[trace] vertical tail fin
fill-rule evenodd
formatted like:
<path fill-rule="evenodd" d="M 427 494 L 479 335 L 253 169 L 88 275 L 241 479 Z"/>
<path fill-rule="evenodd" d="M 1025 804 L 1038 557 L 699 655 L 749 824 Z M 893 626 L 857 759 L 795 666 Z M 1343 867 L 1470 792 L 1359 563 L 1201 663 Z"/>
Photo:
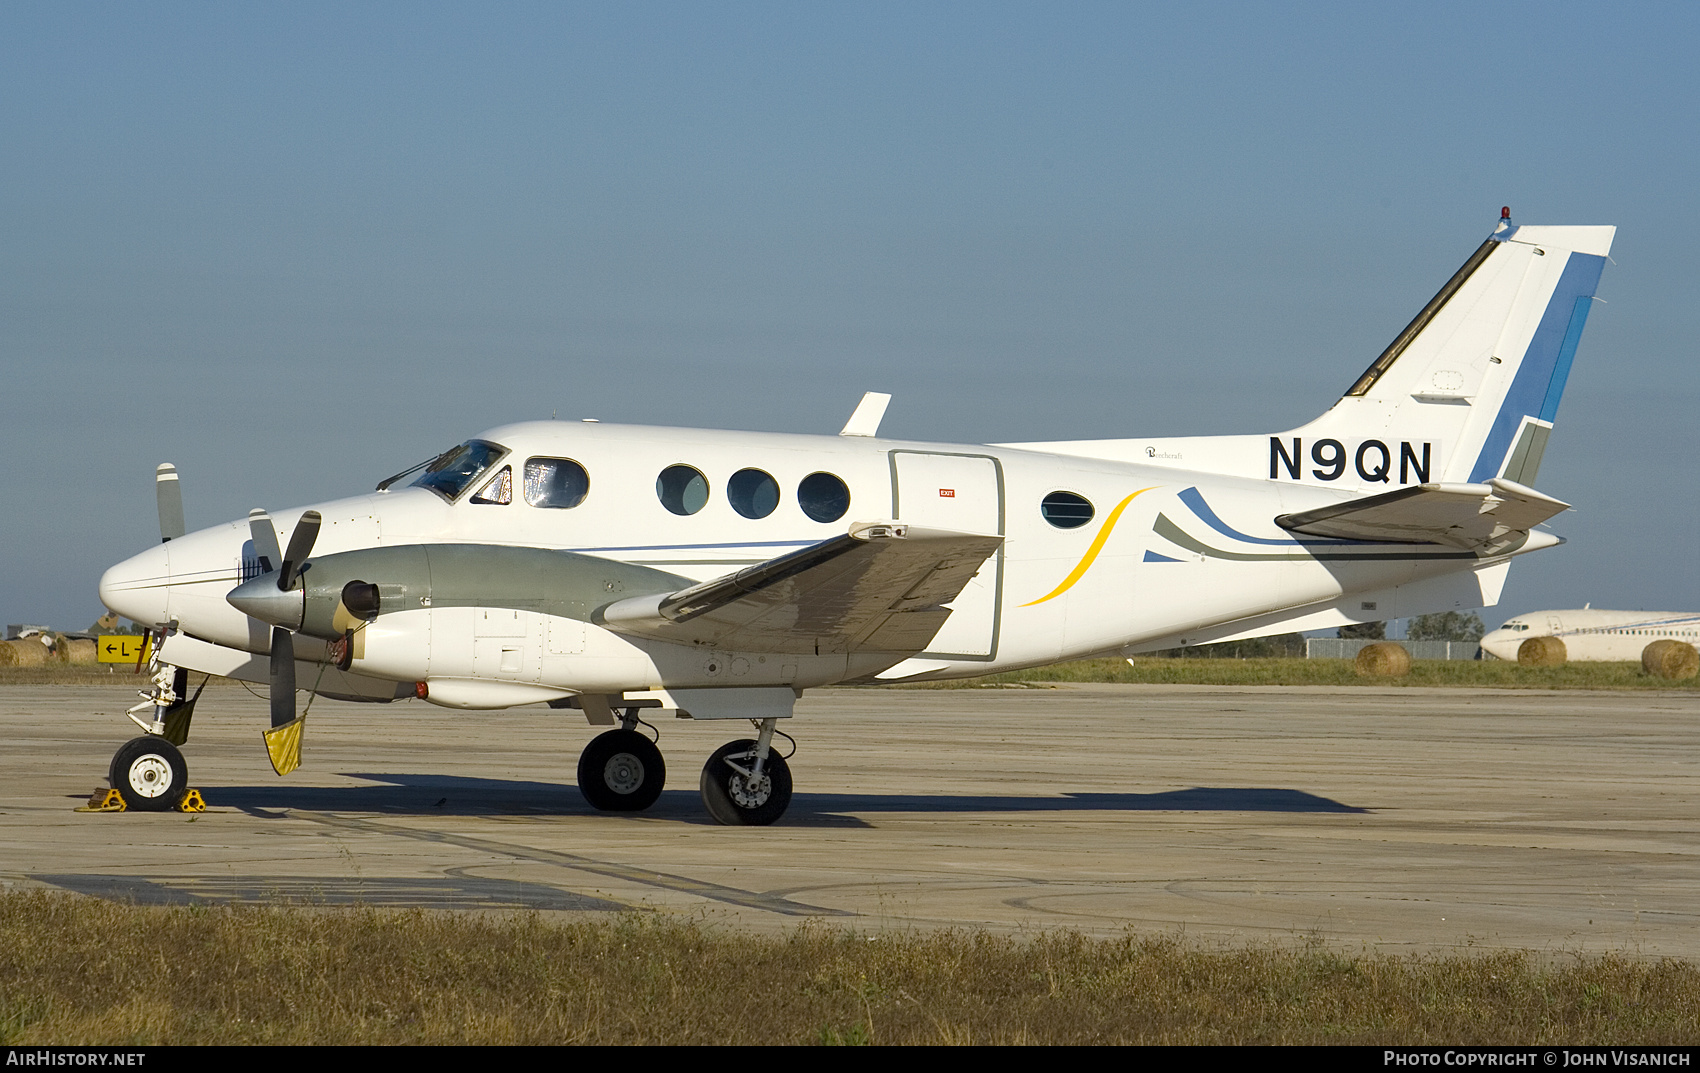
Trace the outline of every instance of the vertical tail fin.
<path fill-rule="evenodd" d="M 1367 492 L 1433 482 L 1481 482 L 1499 476 L 1527 486 L 1535 478 L 1615 230 L 1612 226 L 1514 226 L 1507 211 L 1496 230 L 1329 410 L 1305 426 L 1275 435 L 1072 441 L 1005 445 L 1057 453 Z"/>
<path fill-rule="evenodd" d="M 1328 412 L 1304 427 L 1271 440 L 1271 469 L 1282 466 L 1297 479 L 1335 480 L 1343 484 L 1402 484 L 1426 481 L 1480 481 L 1501 476 L 1526 485 L 1534 481 L 1615 228 L 1585 226 L 1513 226 L 1508 217 Z"/>

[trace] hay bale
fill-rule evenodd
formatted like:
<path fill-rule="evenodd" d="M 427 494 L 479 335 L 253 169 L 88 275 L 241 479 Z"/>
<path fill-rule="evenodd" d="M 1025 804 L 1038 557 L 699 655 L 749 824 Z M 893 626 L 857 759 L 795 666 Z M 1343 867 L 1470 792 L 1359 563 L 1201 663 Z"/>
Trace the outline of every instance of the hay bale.
<path fill-rule="evenodd" d="M 1399 643 L 1382 641 L 1367 645 L 1356 656 L 1355 667 L 1358 674 L 1375 677 L 1402 677 L 1409 673 L 1412 661 L 1408 651 Z"/>
<path fill-rule="evenodd" d="M 72 664 L 94 664 L 98 662 L 98 646 L 95 640 L 83 638 L 66 638 L 61 641 L 60 647 L 67 661 Z"/>
<path fill-rule="evenodd" d="M 0 654 L 0 664 L 16 667 L 36 667 L 45 665 L 53 656 L 46 647 L 32 637 L 20 640 L 0 642 L 4 649 Z"/>
<path fill-rule="evenodd" d="M 1647 674 L 1665 679 L 1678 680 L 1691 678 L 1700 672 L 1700 654 L 1693 645 L 1670 639 L 1661 639 L 1650 643 L 1644 648 L 1642 656 L 1642 667 Z"/>
<path fill-rule="evenodd" d="M 1567 660 L 1567 650 L 1563 641 L 1557 637 L 1545 636 L 1526 639 L 1519 647 L 1517 659 L 1520 665 L 1554 667 L 1563 665 Z"/>

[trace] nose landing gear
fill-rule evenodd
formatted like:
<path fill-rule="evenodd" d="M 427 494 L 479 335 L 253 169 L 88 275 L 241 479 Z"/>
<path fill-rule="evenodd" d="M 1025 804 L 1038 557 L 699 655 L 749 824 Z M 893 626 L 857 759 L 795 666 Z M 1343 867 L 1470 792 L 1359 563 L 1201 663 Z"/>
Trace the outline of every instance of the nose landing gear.
<path fill-rule="evenodd" d="M 188 790 L 188 769 L 181 752 L 170 742 L 160 736 L 150 735 L 133 739 L 121 746 L 114 756 L 109 771 L 110 786 L 122 796 L 127 809 L 141 811 L 168 811 L 178 808 Z"/>

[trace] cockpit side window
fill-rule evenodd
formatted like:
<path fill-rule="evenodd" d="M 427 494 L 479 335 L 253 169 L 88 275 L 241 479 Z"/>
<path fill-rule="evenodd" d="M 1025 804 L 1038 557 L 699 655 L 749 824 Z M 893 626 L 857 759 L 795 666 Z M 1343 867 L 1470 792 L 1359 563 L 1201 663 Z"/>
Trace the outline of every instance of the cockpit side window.
<path fill-rule="evenodd" d="M 584 501 L 589 492 L 589 479 L 586 469 L 576 461 L 563 458 L 533 457 L 526 462 L 524 470 L 524 494 L 526 502 L 533 507 L 567 509 L 576 507 Z"/>
<path fill-rule="evenodd" d="M 506 448 L 488 441 L 471 440 L 446 452 L 433 461 L 422 475 L 412 482 L 413 486 L 427 488 L 451 503 L 461 496 L 470 485 L 507 452 Z"/>
<path fill-rule="evenodd" d="M 503 466 L 500 471 L 471 498 L 470 502 L 477 504 L 505 505 L 512 502 L 512 466 Z"/>

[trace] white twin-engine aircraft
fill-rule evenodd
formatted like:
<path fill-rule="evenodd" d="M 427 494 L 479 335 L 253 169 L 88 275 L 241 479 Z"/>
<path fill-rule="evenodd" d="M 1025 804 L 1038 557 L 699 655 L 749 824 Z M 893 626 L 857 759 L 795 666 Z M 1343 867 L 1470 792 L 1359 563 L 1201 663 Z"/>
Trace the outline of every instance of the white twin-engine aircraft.
<path fill-rule="evenodd" d="M 876 435 L 888 396 L 869 393 L 838 437 L 540 421 L 496 427 L 378 485 L 375 493 L 185 533 L 175 470 L 159 467 L 163 544 L 109 569 L 99 586 L 106 607 L 156 630 L 152 689 L 130 715 L 146 732 L 117 751 L 110 778 L 131 808 L 171 809 L 185 793 L 189 670 L 270 684 L 272 727 L 263 736 L 280 775 L 299 763 L 298 689 L 345 700 L 417 699 L 464 710 L 547 703 L 612 728 L 589 742 L 578 764 L 578 786 L 593 807 L 620 812 L 648 808 L 664 786 L 664 763 L 639 714 L 654 707 L 696 720 L 750 719 L 757 732 L 714 751 L 699 780 L 707 811 L 723 824 L 771 824 L 787 809 L 792 776 L 772 737 L 804 689 L 840 683 L 933 680 L 1497 603 L 1512 557 L 1561 542 L 1535 526 L 1568 508 L 1532 485 L 1615 228 L 1514 226 L 1506 210 L 1496 230 L 1331 408 L 1306 426 L 1276 435 L 969 445 L 886 440 Z"/>

